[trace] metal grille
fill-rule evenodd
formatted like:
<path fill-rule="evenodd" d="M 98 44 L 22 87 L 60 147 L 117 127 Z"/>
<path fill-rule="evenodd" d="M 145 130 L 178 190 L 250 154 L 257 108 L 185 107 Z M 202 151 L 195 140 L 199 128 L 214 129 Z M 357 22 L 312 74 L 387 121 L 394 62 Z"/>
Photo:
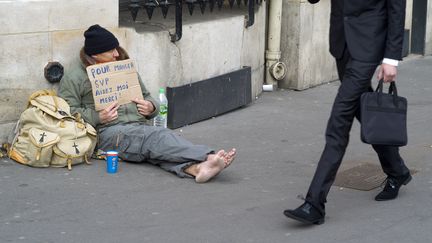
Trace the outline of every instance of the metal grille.
<path fill-rule="evenodd" d="M 129 10 L 133 21 L 137 21 L 139 11 L 144 11 L 148 21 L 151 21 L 154 12 L 160 10 L 164 19 L 168 16 L 169 11 L 175 11 L 175 16 L 176 30 L 174 34 L 171 34 L 171 40 L 174 42 L 180 40 L 182 36 L 182 29 L 183 7 L 187 8 L 187 12 L 191 15 L 194 15 L 197 11 L 201 14 L 205 14 L 216 10 L 221 11 L 227 8 L 231 8 L 245 6 L 247 7 L 248 11 L 246 27 L 251 27 L 254 23 L 256 7 L 262 4 L 263 0 L 131 0 L 127 1 L 120 1 L 119 6 L 120 11 L 124 11 Z"/>

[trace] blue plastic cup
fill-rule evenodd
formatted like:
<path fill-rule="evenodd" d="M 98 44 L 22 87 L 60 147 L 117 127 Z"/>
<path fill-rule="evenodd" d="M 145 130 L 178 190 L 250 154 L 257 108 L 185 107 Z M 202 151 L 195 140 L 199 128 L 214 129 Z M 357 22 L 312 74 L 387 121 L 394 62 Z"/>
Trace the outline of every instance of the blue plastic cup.
<path fill-rule="evenodd" d="M 118 152 L 116 151 L 107 151 L 106 154 L 107 169 L 107 173 L 116 173 L 118 169 Z"/>

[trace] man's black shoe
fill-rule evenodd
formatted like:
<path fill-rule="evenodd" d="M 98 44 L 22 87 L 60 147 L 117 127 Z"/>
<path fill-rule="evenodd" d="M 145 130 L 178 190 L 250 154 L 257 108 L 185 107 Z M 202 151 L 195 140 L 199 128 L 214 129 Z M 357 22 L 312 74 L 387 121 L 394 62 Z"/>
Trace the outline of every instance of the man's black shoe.
<path fill-rule="evenodd" d="M 386 182 L 386 184 L 382 192 L 379 193 L 375 198 L 376 201 L 383 201 L 395 199 L 398 195 L 399 190 L 402 185 L 406 185 L 410 182 L 412 178 L 410 174 L 408 172 L 408 174 L 399 178 L 391 177 L 387 177 Z"/>
<path fill-rule="evenodd" d="M 288 217 L 299 221 L 308 224 L 316 224 L 318 225 L 324 223 L 324 215 L 317 209 L 307 202 L 306 202 L 296 209 L 292 210 L 286 210 L 284 211 L 284 215 Z"/>

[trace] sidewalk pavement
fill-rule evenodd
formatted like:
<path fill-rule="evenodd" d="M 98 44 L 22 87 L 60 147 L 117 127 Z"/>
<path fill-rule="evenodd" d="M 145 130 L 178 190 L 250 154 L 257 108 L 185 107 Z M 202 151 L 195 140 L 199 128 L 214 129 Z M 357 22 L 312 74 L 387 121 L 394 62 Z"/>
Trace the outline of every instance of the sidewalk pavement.
<path fill-rule="evenodd" d="M 119 173 L 112 175 L 106 173 L 104 161 L 95 161 L 91 166 L 83 165 L 75 166 L 71 172 L 66 169 L 36 169 L 20 165 L 7 159 L 0 159 L 0 242 L 174 242 L 178 243 L 201 242 L 299 242 L 429 242 L 432 237 L 432 94 L 432 57 L 420 57 L 403 61 L 399 69 L 398 90 L 400 95 L 407 97 L 409 104 L 408 120 L 409 144 L 401 149 L 401 153 L 410 169 L 418 170 L 410 184 L 401 188 L 399 199 L 386 202 L 377 202 L 372 199 L 381 189 L 366 192 L 332 186 L 328 199 L 326 221 L 324 225 L 307 227 L 286 218 L 282 213 L 284 209 L 298 207 L 302 202 L 297 195 L 306 193 L 324 144 L 324 131 L 331 107 L 339 82 L 334 82 L 300 92 L 284 90 L 263 94 L 248 106 L 221 116 L 175 130 L 182 136 L 196 143 L 206 144 L 218 149 L 236 147 L 239 154 L 233 165 L 209 183 L 201 185 L 189 179 L 182 179 L 149 165 L 121 163 Z M 351 141 L 339 172 L 365 161 L 378 164 L 378 160 L 371 147 L 360 142 L 359 125 L 355 122 L 351 134 Z"/>

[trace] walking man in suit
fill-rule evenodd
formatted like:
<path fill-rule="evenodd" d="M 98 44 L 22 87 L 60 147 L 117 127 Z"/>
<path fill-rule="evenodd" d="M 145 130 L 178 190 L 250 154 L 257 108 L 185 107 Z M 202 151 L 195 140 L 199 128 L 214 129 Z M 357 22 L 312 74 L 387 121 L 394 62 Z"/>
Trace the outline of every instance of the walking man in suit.
<path fill-rule="evenodd" d="M 284 214 L 288 217 L 309 224 L 320 224 L 324 223 L 326 197 L 334 180 L 348 144 L 350 131 L 354 117 L 359 118 L 359 106 L 361 94 L 371 90 L 371 80 L 378 65 L 380 65 L 378 72 L 378 79 L 382 79 L 386 82 L 394 82 L 397 75 L 398 60 L 401 60 L 405 17 L 406 0 L 331 0 L 330 35 L 330 51 L 336 60 L 338 74 L 341 82 L 328 122 L 326 132 L 326 144 L 308 191 L 304 204 L 293 210 L 285 210 Z M 412 178 L 399 153 L 399 148 L 394 146 L 372 145 L 378 156 L 383 170 L 387 176 L 386 186 L 374 199 L 378 201 L 383 201 L 393 199 L 397 197 L 400 187 L 407 184 Z M 312 3 L 316 3 L 320 0 L 308 0 Z"/>

